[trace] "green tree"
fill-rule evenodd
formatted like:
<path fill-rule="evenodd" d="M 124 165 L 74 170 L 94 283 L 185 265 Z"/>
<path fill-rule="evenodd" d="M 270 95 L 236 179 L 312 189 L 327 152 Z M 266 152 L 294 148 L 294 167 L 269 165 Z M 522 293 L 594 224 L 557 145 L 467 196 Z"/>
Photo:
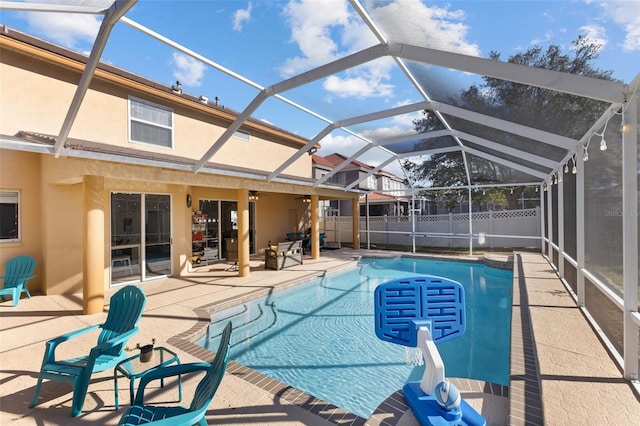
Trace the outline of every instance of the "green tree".
<path fill-rule="evenodd" d="M 489 77 L 483 77 L 483 83 L 473 85 L 462 92 L 457 104 L 463 108 L 576 139 L 580 139 L 609 105 L 599 101 Z M 476 185 L 530 181 L 531 177 L 511 168 L 477 157 L 467 162 L 471 180 L 470 184 L 466 175 L 464 159 L 460 152 L 432 155 L 420 164 L 407 160 L 402 163 L 409 180 L 415 186 L 429 186 L 438 187 Z M 558 45 L 550 45 L 546 50 L 537 46 L 509 58 L 507 62 L 602 79 L 611 80 L 612 71 L 602 71 L 593 66 L 601 46 L 581 34 L 573 43 L 569 53 L 563 53 Z M 469 133 L 533 154 L 558 160 L 564 157 L 568 151 L 521 137 L 494 130 L 480 124 L 473 124 L 473 129 Z M 415 129 L 421 133 L 444 129 L 443 125 L 433 111 L 425 110 L 421 118 L 414 121 Z M 516 201 L 525 189 L 524 185 L 501 190 L 509 208 L 514 208 Z M 491 196 L 495 197 L 496 190 L 474 192 L 473 203 L 489 202 Z M 452 117 L 447 119 L 453 128 L 469 128 L 469 123 Z M 439 143 L 447 143 L 444 137 L 442 141 L 432 139 L 419 143 L 416 150 Z M 491 52 L 490 59 L 500 61 L 500 53 Z M 447 199 L 447 207 L 451 209 L 451 200 Z M 507 158 L 512 161 L 518 162 L 518 158 Z M 538 168 L 545 173 L 549 169 Z"/>

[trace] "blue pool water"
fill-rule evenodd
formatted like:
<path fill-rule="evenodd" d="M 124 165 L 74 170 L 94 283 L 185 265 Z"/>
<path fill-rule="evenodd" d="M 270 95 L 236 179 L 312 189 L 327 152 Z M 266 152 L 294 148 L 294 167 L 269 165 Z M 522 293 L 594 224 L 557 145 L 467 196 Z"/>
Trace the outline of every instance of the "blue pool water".
<path fill-rule="evenodd" d="M 403 258 L 393 259 L 362 259 L 357 268 L 343 273 L 321 277 L 308 284 L 274 294 L 215 314 L 209 334 L 201 339 L 199 345 L 216 350 L 220 331 L 230 319 L 233 324 L 231 359 L 367 419 L 379 404 L 409 381 L 421 380 L 424 366 L 408 365 L 405 361 L 405 347 L 381 341 L 375 336 L 373 294 L 377 285 L 391 279 L 424 274 L 446 277 L 461 283 L 465 287 L 467 330 L 463 337 L 437 345 L 445 363 L 445 375 L 452 377 L 465 377 L 508 385 L 512 273 L 478 264 Z"/>

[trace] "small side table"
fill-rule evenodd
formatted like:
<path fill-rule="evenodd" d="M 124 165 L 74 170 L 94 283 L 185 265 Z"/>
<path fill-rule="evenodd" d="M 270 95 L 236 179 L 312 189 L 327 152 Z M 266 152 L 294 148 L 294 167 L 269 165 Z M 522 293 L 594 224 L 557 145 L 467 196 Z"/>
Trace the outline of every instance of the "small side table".
<path fill-rule="evenodd" d="M 118 385 L 118 371 L 130 380 L 129 386 L 130 398 L 130 404 L 133 404 L 134 398 L 134 388 L 135 380 L 143 375 L 147 371 L 157 368 L 165 367 L 175 363 L 179 365 L 180 361 L 177 354 L 169 349 L 161 346 L 153 348 L 154 356 L 150 361 L 144 363 L 139 360 L 140 356 L 139 351 L 137 354 L 122 361 L 117 364 L 114 371 L 115 410 L 119 410 Z M 181 377 L 178 375 L 178 387 L 179 397 L 178 401 L 182 401 L 182 392 Z M 161 387 L 164 387 L 164 379 L 161 379 Z"/>

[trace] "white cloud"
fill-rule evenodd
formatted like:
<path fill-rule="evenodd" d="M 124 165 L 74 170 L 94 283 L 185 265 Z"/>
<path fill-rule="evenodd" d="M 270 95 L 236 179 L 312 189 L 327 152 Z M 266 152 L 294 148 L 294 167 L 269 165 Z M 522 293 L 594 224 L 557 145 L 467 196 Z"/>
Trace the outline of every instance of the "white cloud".
<path fill-rule="evenodd" d="M 80 42 L 93 43 L 100 27 L 102 18 L 94 15 L 39 12 L 28 12 L 26 17 L 30 30 L 37 34 L 42 34 L 47 38 L 66 47 L 73 49 L 77 49 Z"/>
<path fill-rule="evenodd" d="M 420 0 L 397 0 L 373 10 L 372 15 L 391 41 L 399 41 L 424 47 L 450 51 L 475 56 L 480 56 L 480 48 L 476 45 L 465 40 L 470 27 L 463 23 L 466 14 L 461 10 L 451 10 L 449 4 L 427 6 Z"/>
<path fill-rule="evenodd" d="M 246 9 L 239 9 L 234 13 L 233 26 L 232 25 L 233 30 L 238 31 L 238 32 L 242 30 L 242 27 L 245 22 L 249 22 L 251 20 L 252 4 L 250 1 Z"/>
<path fill-rule="evenodd" d="M 623 51 L 640 51 L 640 0 L 608 0 L 606 1 L 599 1 L 598 3 L 602 10 L 605 17 L 611 20 L 623 28 L 625 32 L 625 37 L 621 44 Z"/>
<path fill-rule="evenodd" d="M 283 10 L 284 15 L 291 32 L 291 41 L 297 45 L 301 52 L 299 56 L 289 58 L 280 68 L 281 73 L 285 78 L 352 53 L 377 44 L 378 40 L 355 12 L 351 12 L 346 0 L 323 0 L 326 5 L 319 7 L 324 13 L 318 13 L 318 4 L 321 0 L 291 0 Z M 432 48 L 443 49 L 478 56 L 479 49 L 476 45 L 464 41 L 469 28 L 460 22 L 465 17 L 462 11 L 438 6 L 428 7 L 419 0 L 396 0 L 378 8 L 370 7 L 369 11 L 379 25 L 390 39 Z M 339 75 L 334 75 L 324 80 L 323 87 L 331 96 L 327 97 L 327 101 L 331 101 L 332 97 L 343 98 L 352 98 L 393 97 L 394 86 L 391 82 L 391 73 L 395 66 L 392 58 L 381 58 L 369 63 L 350 69 Z"/>
<path fill-rule="evenodd" d="M 540 38 L 533 39 L 530 44 L 536 46 L 545 45 L 553 41 L 555 37 L 555 33 L 553 31 L 549 30 L 544 33 L 544 37 Z"/>
<path fill-rule="evenodd" d="M 323 84 L 323 88 L 341 98 L 358 98 L 381 97 L 388 97 L 393 95 L 393 85 L 382 82 L 389 77 L 378 78 L 374 78 L 367 71 L 363 71 L 361 75 L 356 75 L 352 77 L 347 77 L 343 78 L 333 75 L 327 78 Z M 353 71 L 348 74 L 353 74 Z"/>
<path fill-rule="evenodd" d="M 175 52 L 173 54 L 173 63 L 175 67 L 173 71 L 173 76 L 183 84 L 189 86 L 200 86 L 204 75 L 205 65 L 201 62 L 191 57 L 181 53 Z"/>
<path fill-rule="evenodd" d="M 317 154 L 324 156 L 337 152 L 349 156 L 354 153 L 364 145 L 363 141 L 353 136 L 349 136 L 329 134 L 320 141 L 321 148 Z"/>
<path fill-rule="evenodd" d="M 302 55 L 288 59 L 281 68 L 281 73 L 285 76 L 291 76 L 308 69 L 334 60 L 349 50 L 349 46 L 340 46 L 336 34 L 343 32 L 352 20 L 349 14 L 346 1 L 324 1 L 324 5 L 319 7 L 320 0 L 292 0 L 286 6 L 283 11 L 287 24 L 291 31 L 291 41 L 298 45 Z"/>
<path fill-rule="evenodd" d="M 600 49 L 602 49 L 607 45 L 608 41 L 605 28 L 599 25 L 586 25 L 579 28 L 579 31 L 584 34 L 586 34 L 587 38 L 592 41 L 601 46 Z"/>

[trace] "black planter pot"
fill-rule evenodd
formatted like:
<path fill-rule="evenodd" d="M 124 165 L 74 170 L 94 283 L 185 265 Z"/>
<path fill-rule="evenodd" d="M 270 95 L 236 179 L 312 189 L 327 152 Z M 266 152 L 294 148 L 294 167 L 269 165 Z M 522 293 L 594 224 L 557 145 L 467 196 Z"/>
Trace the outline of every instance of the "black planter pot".
<path fill-rule="evenodd" d="M 154 345 L 150 344 L 139 347 L 141 348 L 140 349 L 140 361 L 144 363 L 145 362 L 149 362 L 153 357 L 153 351 Z"/>

